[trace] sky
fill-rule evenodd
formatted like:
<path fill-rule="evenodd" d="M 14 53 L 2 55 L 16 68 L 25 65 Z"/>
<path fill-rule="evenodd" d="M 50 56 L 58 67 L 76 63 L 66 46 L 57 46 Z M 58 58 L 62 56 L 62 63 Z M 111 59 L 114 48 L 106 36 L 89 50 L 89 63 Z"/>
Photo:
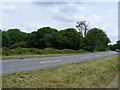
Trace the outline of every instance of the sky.
<path fill-rule="evenodd" d="M 76 26 L 76 22 L 81 21 L 86 21 L 89 23 L 89 27 L 91 28 L 98 27 L 96 28 L 101 28 L 107 34 L 111 41 L 111 44 L 115 44 L 118 39 L 118 3 L 116 2 L 0 2 L 0 28 L 3 30 L 5 30 L 17 28 L 24 32 L 29 32 L 36 31 L 40 28 L 49 26 L 50 27 L 55 28 L 59 30 L 62 30 L 68 28 L 74 28 L 77 30 Z"/>

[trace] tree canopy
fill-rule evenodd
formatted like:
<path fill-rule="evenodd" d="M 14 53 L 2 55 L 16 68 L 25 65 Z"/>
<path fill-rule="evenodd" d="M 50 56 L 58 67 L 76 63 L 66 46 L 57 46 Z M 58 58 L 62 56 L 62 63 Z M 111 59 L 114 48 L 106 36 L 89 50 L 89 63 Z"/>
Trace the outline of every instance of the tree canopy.
<path fill-rule="evenodd" d="M 82 37 L 79 32 L 78 32 L 73 28 L 69 28 L 64 30 L 59 31 L 57 35 L 56 34 L 57 48 L 62 49 L 79 49 L 80 47 L 80 45 Z"/>
<path fill-rule="evenodd" d="M 93 28 L 89 30 L 88 31 L 85 37 L 82 36 L 81 32 L 79 32 L 74 28 L 69 28 L 62 30 L 58 30 L 54 28 L 48 27 L 43 27 L 41 28 L 40 28 L 36 31 L 30 32 L 32 33 L 27 33 L 23 32 L 18 29 L 10 29 L 6 31 L 1 31 L 2 33 L 2 46 L 4 47 L 8 47 L 13 49 L 18 47 L 27 48 L 37 48 L 41 49 L 48 48 L 65 49 L 75 49 L 73 50 L 83 49 L 89 51 L 95 51 L 93 50 L 101 51 L 106 50 L 108 48 L 108 44 L 110 41 L 105 32 L 102 30 L 98 28 Z"/>
<path fill-rule="evenodd" d="M 94 50 L 102 51 L 106 50 L 107 46 L 110 41 L 109 39 L 103 30 L 97 28 L 93 28 L 89 30 L 86 36 L 83 40 L 83 44 L 82 47 L 87 50 L 93 51 Z"/>

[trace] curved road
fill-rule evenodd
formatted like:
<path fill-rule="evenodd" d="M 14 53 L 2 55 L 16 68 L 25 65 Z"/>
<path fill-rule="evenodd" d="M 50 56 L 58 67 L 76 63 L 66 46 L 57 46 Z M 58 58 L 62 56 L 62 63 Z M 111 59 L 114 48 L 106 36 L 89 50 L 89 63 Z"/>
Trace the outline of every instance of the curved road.
<path fill-rule="evenodd" d="M 101 58 L 104 57 L 114 55 L 118 53 L 116 52 L 110 51 L 108 52 L 103 52 L 97 53 L 87 54 L 81 55 L 65 56 L 55 57 L 39 58 L 35 58 L 23 59 L 7 60 L 3 60 L 2 63 L 2 75 L 9 74 L 16 72 L 27 71 L 27 72 L 29 71 L 33 71 L 43 69 L 51 68 L 66 64 L 70 64 L 74 63 L 88 60 Z"/>

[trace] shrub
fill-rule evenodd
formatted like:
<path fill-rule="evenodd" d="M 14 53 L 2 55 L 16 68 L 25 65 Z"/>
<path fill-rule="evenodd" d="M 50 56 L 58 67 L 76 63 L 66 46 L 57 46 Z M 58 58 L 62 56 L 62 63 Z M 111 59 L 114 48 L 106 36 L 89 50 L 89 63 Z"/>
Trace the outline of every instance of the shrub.
<path fill-rule="evenodd" d="M 76 53 L 83 53 L 87 52 L 83 49 L 78 49 L 80 50 L 76 50 Z"/>
<path fill-rule="evenodd" d="M 11 50 L 9 48 L 5 47 L 3 47 L 2 50 L 2 55 L 9 56 L 7 55 L 11 55 Z"/>
<path fill-rule="evenodd" d="M 21 55 L 26 54 L 30 54 L 30 53 L 27 48 L 14 48 L 16 49 L 11 49 L 12 55 Z"/>
<path fill-rule="evenodd" d="M 40 51 L 42 52 L 40 53 L 45 54 L 57 54 L 61 53 L 60 50 L 52 48 L 46 48 Z"/>
<path fill-rule="evenodd" d="M 20 42 L 13 44 L 9 47 L 12 49 L 19 48 L 17 47 L 26 48 L 27 47 L 27 43 L 25 42 Z"/>
<path fill-rule="evenodd" d="M 28 48 L 28 51 L 33 54 L 41 54 L 41 50 L 36 48 Z"/>
<path fill-rule="evenodd" d="M 62 50 L 61 50 L 63 54 L 66 54 L 75 53 L 75 50 L 68 49 L 64 49 Z"/>
<path fill-rule="evenodd" d="M 78 50 L 64 49 L 61 50 L 52 48 L 39 49 L 35 48 L 21 48 L 19 47 L 14 49 L 10 49 L 6 47 L 5 47 L 3 48 L 2 49 L 2 55 L 8 56 L 9 55 L 31 55 L 36 54 L 34 55 L 39 54 L 66 54 L 79 53 L 85 53 L 86 51 L 82 49 Z"/>
<path fill-rule="evenodd" d="M 93 50 L 98 51 L 105 51 L 107 49 L 103 46 L 101 45 L 97 47 Z"/>

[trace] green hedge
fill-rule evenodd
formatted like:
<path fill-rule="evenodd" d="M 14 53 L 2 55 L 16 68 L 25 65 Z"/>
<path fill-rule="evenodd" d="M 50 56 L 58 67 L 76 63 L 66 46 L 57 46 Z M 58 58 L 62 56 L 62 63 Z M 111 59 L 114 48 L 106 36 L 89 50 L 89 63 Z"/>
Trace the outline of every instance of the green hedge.
<path fill-rule="evenodd" d="M 4 47 L 2 49 L 2 55 L 6 56 L 15 55 L 30 55 L 43 54 L 66 54 L 79 53 L 85 53 L 86 51 L 82 49 L 78 50 L 64 49 L 61 50 L 52 48 L 39 49 L 33 48 L 19 48 L 11 49 Z"/>

